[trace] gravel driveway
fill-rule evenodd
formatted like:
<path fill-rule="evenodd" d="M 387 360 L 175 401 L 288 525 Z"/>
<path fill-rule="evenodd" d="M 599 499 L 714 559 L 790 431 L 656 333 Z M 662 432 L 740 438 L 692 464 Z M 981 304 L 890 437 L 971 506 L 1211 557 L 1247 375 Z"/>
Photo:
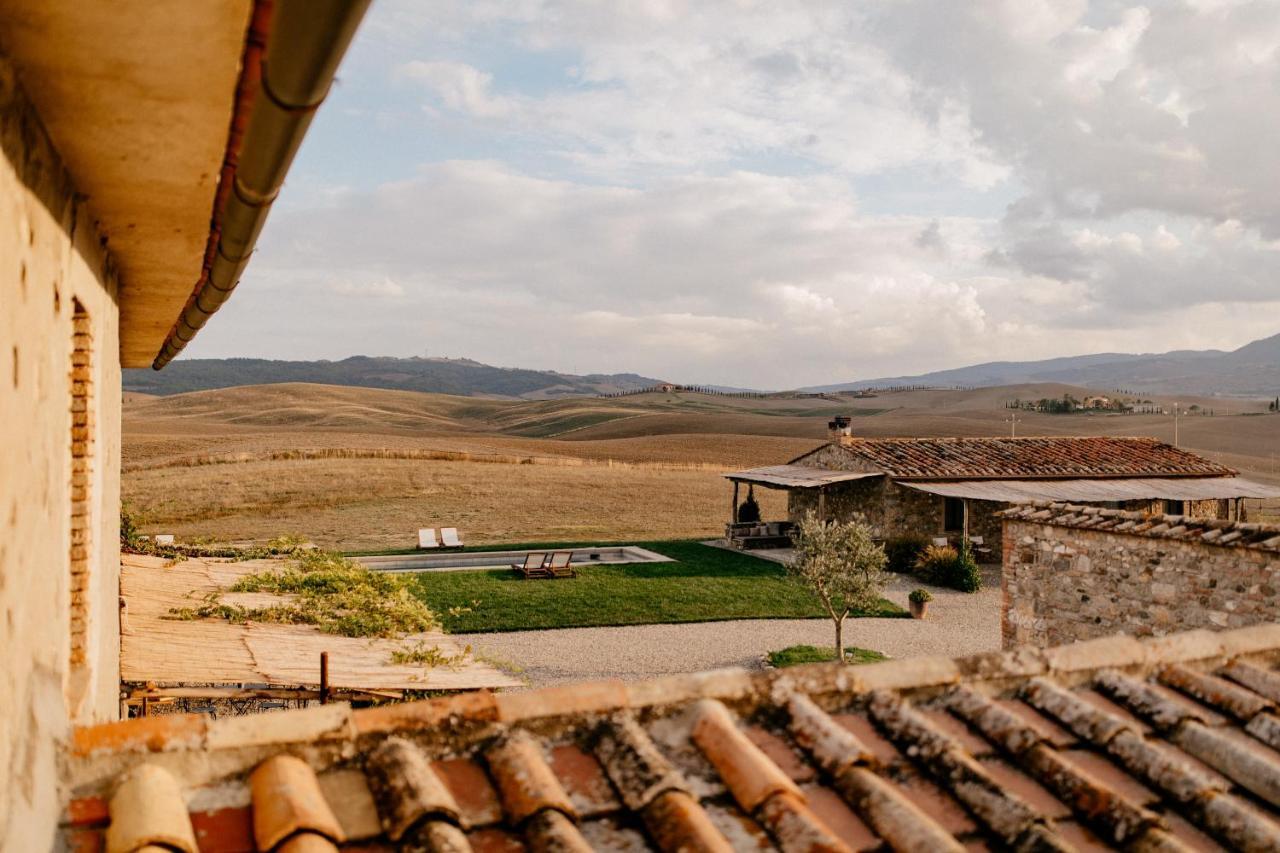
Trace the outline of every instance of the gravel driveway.
<path fill-rule="evenodd" d="M 461 635 L 457 639 L 471 643 L 476 652 L 498 664 L 514 664 L 532 686 L 614 677 L 630 680 L 727 667 L 760 668 L 763 654 L 795 644 L 830 645 L 835 640 L 831 621 L 824 619 L 804 620 L 754 620 L 566 629 Z M 969 594 L 928 586 L 934 597 L 926 620 L 871 618 L 847 619 L 844 628 L 844 644 L 873 649 L 895 658 L 929 655 L 957 656 L 1001 648 L 999 566 L 984 567 L 984 587 L 979 593 Z M 910 576 L 892 575 L 884 596 L 906 608 L 908 591 L 923 584 Z"/>

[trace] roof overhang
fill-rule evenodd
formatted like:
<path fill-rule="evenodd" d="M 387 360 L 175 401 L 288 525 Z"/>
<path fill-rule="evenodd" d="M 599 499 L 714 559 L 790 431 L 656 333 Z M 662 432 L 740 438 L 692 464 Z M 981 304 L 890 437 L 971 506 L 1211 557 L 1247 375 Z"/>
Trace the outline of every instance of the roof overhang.
<path fill-rule="evenodd" d="M 1090 503 L 1161 499 L 1174 500 L 1194 500 L 1280 497 L 1280 488 L 1258 483 L 1239 477 L 1211 477 L 1205 478 L 1173 477 L 1169 478 L 1102 478 L 1047 480 L 972 480 L 927 482 L 917 481 L 900 481 L 902 485 L 925 492 L 948 497 L 1011 503 L 1038 501 L 1058 501 Z"/>
<path fill-rule="evenodd" d="M 880 472 L 854 472 L 830 470 L 805 466 L 788 464 L 782 465 L 761 467 L 725 474 L 725 478 L 735 482 L 749 483 L 770 488 L 789 489 L 799 489 L 816 488 L 873 477 L 885 476 Z"/>
<path fill-rule="evenodd" d="M 79 192 L 87 196 L 89 209 L 113 256 L 120 282 L 121 356 L 125 367 L 150 365 L 200 278 L 210 231 L 210 219 L 227 142 L 253 0 L 206 0 L 196 3 L 157 3 L 146 0 L 88 3 L 77 0 L 0 0 L 0 44 L 17 67 L 25 92 L 35 106 Z"/>
<path fill-rule="evenodd" d="M 370 0 L 204 0 L 198 3 L 159 3 L 149 0 L 85 3 L 80 0 L 0 0 L 0 48 L 13 59 L 23 84 L 110 251 L 119 282 L 121 364 L 125 367 L 162 367 L 182 350 L 235 289 L 300 143 Z"/>

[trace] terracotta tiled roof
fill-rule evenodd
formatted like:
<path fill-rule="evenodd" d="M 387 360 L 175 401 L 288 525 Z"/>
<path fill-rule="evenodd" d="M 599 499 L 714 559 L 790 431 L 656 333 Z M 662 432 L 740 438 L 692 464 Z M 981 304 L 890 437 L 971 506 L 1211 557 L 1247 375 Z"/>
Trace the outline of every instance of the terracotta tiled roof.
<path fill-rule="evenodd" d="M 1280 552 L 1280 525 L 1207 519 L 1178 515 L 1147 514 L 1063 503 L 1035 502 L 1014 507 L 1001 513 L 1007 519 L 1032 522 L 1064 527 L 1120 533 L 1156 538 L 1179 539 L 1225 546 Z"/>
<path fill-rule="evenodd" d="M 837 446 L 897 479 L 1038 478 L 1233 476 L 1238 472 L 1152 438 L 1112 437 L 1051 437 L 993 438 L 843 438 Z"/>
<path fill-rule="evenodd" d="M 1141 641 L 1121 636 L 1049 650 L 1027 648 L 960 659 L 920 658 L 856 667 L 824 665 L 752 674 L 731 670 L 629 684 L 613 681 L 498 695 L 483 692 L 363 711 L 334 706 L 221 720 L 157 718 L 79 729 L 68 759 L 67 841 L 78 849 L 96 849 L 105 831 L 132 844 L 162 841 L 175 849 L 228 850 L 332 850 L 336 844 L 373 849 L 512 850 L 664 849 L 912 850 L 1125 848 L 1130 849 L 1277 849 L 1280 835 L 1280 624 L 1216 633 L 1201 631 Z"/>

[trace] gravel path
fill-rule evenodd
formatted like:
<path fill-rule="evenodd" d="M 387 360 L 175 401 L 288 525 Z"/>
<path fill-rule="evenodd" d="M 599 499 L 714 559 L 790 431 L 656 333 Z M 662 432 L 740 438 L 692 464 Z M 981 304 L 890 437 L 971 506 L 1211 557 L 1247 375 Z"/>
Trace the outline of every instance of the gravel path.
<path fill-rule="evenodd" d="M 630 680 L 727 667 L 762 668 L 761 657 L 767 652 L 798 644 L 829 645 L 835 640 L 830 619 L 805 620 L 746 620 L 696 623 L 563 629 L 460 635 L 480 655 L 500 665 L 515 665 L 531 686 L 614 677 Z M 979 593 L 969 594 L 928 586 L 934 597 L 926 620 L 870 618 L 847 619 L 844 630 L 845 644 L 873 649 L 895 658 L 929 655 L 955 656 L 1000 649 L 1000 566 L 984 567 L 984 587 Z M 910 576 L 892 575 L 884 596 L 906 608 L 908 591 L 922 585 Z"/>

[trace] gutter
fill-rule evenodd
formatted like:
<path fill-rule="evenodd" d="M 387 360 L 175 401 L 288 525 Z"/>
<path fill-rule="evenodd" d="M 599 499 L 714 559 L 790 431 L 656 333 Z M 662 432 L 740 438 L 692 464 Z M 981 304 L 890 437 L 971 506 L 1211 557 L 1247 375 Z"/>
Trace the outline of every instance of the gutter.
<path fill-rule="evenodd" d="M 181 352 L 233 292 L 253 252 L 254 246 L 313 116 L 328 93 L 337 68 L 371 0 L 256 0 L 248 33 L 224 163 L 214 207 L 203 269 L 191 296 L 151 366 L 158 371 Z"/>

